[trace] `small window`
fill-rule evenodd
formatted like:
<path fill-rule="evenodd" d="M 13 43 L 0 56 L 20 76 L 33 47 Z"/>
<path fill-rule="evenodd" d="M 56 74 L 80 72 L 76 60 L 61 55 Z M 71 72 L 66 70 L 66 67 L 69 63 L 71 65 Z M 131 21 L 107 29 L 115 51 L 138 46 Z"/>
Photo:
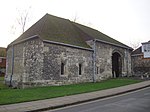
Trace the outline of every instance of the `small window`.
<path fill-rule="evenodd" d="M 79 64 L 79 75 L 83 74 L 82 73 L 82 64 Z"/>
<path fill-rule="evenodd" d="M 64 65 L 65 67 L 64 63 L 61 63 L 61 75 L 64 75 Z"/>
<path fill-rule="evenodd" d="M 99 67 L 97 67 L 96 73 L 99 74 Z"/>

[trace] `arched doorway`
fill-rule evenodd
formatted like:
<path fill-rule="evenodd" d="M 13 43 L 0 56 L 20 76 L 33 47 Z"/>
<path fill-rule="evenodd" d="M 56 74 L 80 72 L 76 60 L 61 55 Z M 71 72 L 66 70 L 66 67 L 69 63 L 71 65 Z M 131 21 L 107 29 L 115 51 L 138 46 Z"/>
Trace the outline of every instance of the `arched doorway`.
<path fill-rule="evenodd" d="M 112 55 L 112 74 L 114 78 L 117 77 L 119 77 L 121 75 L 122 71 L 122 63 L 121 56 L 118 52 L 114 52 Z"/>

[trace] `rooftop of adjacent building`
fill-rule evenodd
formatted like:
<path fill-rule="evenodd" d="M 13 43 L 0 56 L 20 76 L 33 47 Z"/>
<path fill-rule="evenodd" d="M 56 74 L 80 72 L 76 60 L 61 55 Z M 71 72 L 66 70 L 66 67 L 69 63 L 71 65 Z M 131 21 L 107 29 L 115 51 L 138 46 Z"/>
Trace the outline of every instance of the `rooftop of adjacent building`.
<path fill-rule="evenodd" d="M 6 48 L 2 47 L 0 47 L 0 55 L 1 59 L 2 57 L 6 57 Z"/>
<path fill-rule="evenodd" d="M 132 55 L 138 55 L 143 54 L 142 51 L 142 46 L 139 47 L 132 52 Z M 142 45 L 145 44 L 150 44 L 150 41 L 142 43 Z"/>

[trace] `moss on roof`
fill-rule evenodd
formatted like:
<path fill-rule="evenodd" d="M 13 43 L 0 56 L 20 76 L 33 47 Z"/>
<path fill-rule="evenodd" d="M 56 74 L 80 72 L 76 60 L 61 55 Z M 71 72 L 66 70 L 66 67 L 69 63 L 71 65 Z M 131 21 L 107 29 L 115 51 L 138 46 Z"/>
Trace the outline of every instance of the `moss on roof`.
<path fill-rule="evenodd" d="M 36 35 L 40 36 L 43 40 L 48 40 L 58 42 L 60 42 L 73 45 L 89 48 L 90 48 L 86 43 L 84 39 L 83 40 L 83 36 L 82 33 L 79 32 L 69 20 L 57 17 L 47 14 L 32 26 L 16 40 L 14 41 L 16 42 L 29 37 Z"/>
<path fill-rule="evenodd" d="M 80 24 L 69 21 L 69 20 L 54 16 L 47 14 L 43 17 L 37 22 L 33 25 L 24 33 L 17 39 L 13 42 L 17 42 L 21 40 L 32 36 L 37 35 L 44 40 L 54 41 L 56 42 L 60 42 L 62 43 L 74 45 L 82 47 L 90 48 L 89 45 L 87 45 L 86 41 L 89 40 L 97 39 L 108 42 L 123 46 L 127 47 L 129 47 L 125 45 L 114 39 L 113 39 L 106 35 L 98 31 L 88 27 L 81 25 Z"/>
<path fill-rule="evenodd" d="M 6 57 L 6 48 L 0 47 L 0 57 Z"/>
<path fill-rule="evenodd" d="M 118 45 L 124 46 L 125 47 L 129 47 L 124 44 L 108 36 L 104 34 L 99 31 L 96 30 L 83 25 L 76 23 L 74 24 L 77 26 L 82 30 L 83 30 L 83 32 L 87 33 L 89 35 L 94 39 L 96 39 L 107 42 L 112 43 Z"/>

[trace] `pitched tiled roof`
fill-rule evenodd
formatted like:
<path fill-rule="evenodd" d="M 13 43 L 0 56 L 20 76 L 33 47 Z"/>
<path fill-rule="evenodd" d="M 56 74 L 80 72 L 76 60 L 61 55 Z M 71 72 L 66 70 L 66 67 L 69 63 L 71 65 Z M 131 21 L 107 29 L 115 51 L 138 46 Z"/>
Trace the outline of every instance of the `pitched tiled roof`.
<path fill-rule="evenodd" d="M 0 57 L 6 57 L 6 48 L 0 47 Z"/>
<path fill-rule="evenodd" d="M 90 47 L 88 46 L 83 38 L 84 35 L 77 30 L 76 31 L 76 26 L 75 28 L 73 24 L 72 26 L 72 22 L 69 21 L 69 20 L 57 17 L 47 14 L 37 22 L 26 31 L 17 39 L 13 42 L 17 42 L 21 40 L 32 36 L 37 35 L 43 39 L 44 40 L 48 40 L 58 42 L 74 45 L 88 48 Z"/>
<path fill-rule="evenodd" d="M 97 39 L 102 41 L 111 43 L 117 45 L 118 45 L 129 48 L 129 49 L 133 49 L 128 46 L 110 37 L 97 30 L 93 29 L 83 25 L 75 23 L 76 26 L 78 27 L 84 32 L 89 35 L 94 39 Z"/>
<path fill-rule="evenodd" d="M 36 35 L 38 35 L 41 39 L 46 40 L 58 42 L 74 45 L 87 48 L 90 48 L 86 43 L 87 40 L 99 39 L 100 40 L 111 43 L 121 46 L 131 48 L 129 47 L 114 39 L 113 39 L 106 35 L 98 31 L 88 27 L 81 25 L 80 24 L 69 21 L 69 20 L 54 16 L 47 14 L 43 17 L 37 22 L 33 25 L 24 33 L 17 39 L 13 42 L 18 42 L 22 40 L 30 37 Z"/>
<path fill-rule="evenodd" d="M 132 52 L 132 55 L 137 55 L 142 54 L 142 47 L 140 47 L 136 49 Z"/>

